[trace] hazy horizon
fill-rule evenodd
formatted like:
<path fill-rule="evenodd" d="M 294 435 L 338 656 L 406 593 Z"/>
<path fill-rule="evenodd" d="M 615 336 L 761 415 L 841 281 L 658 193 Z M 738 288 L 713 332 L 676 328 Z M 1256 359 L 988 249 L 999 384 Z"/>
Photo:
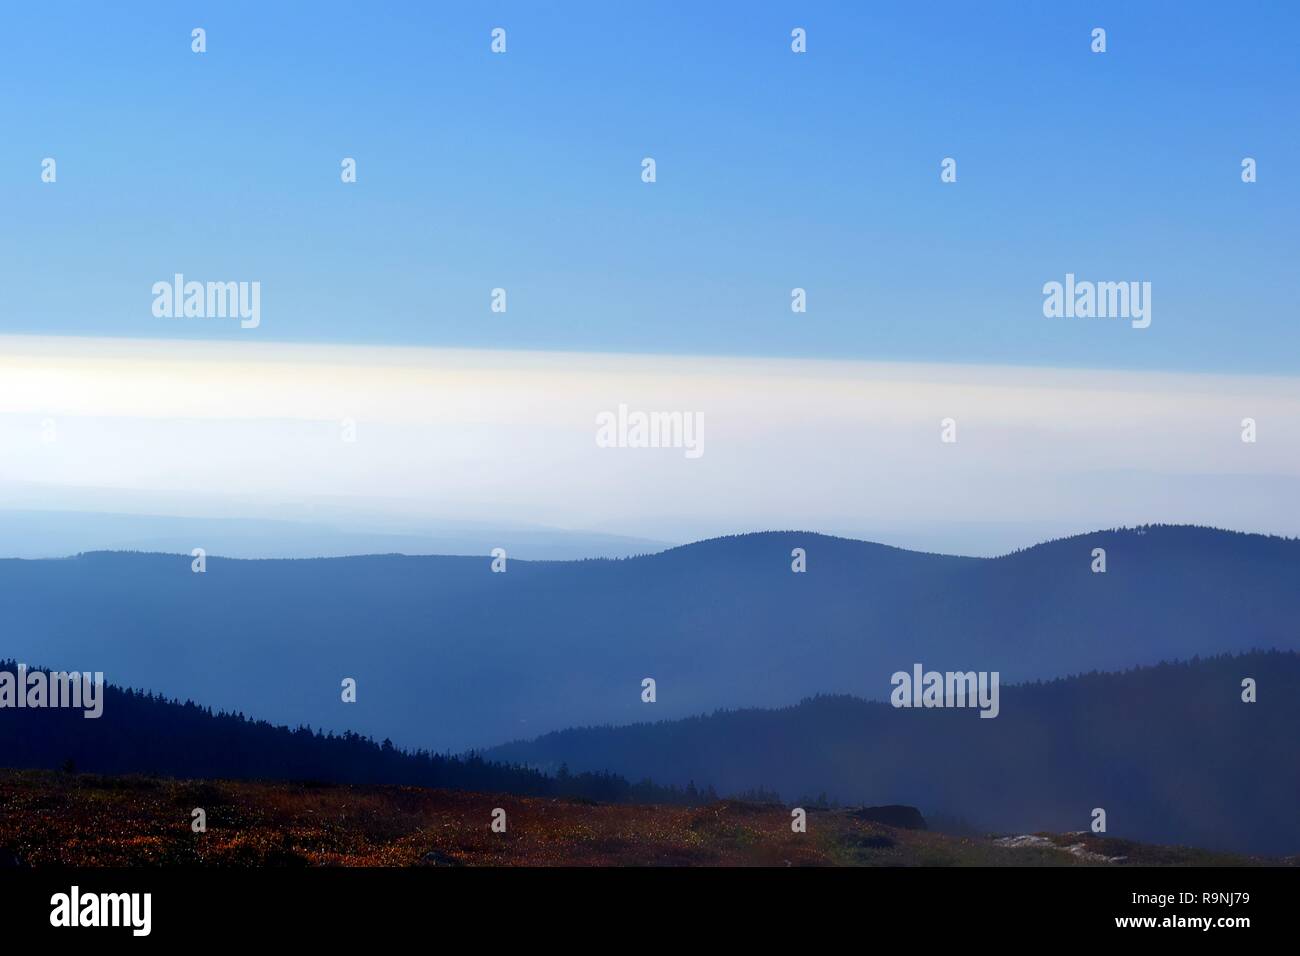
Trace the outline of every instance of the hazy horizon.
<path fill-rule="evenodd" d="M 208 556 L 244 560 L 286 560 L 397 555 L 415 557 L 485 557 L 493 547 L 505 546 L 514 561 L 573 561 L 648 556 L 721 538 L 758 534 L 795 533 L 854 541 L 937 555 L 991 559 L 1052 542 L 1115 530 L 1137 530 L 1147 527 L 1177 527 L 1288 539 L 1300 536 L 1208 525 L 1143 523 L 1081 528 L 1017 539 L 1011 545 L 983 550 L 943 550 L 925 545 L 925 531 L 909 535 L 854 533 L 818 528 L 756 528 L 738 529 L 680 541 L 653 540 L 551 528 L 459 528 L 454 524 L 435 523 L 422 532 L 347 531 L 330 524 L 276 520 L 43 510 L 20 511 L 0 509 L 0 559 L 38 560 L 64 558 L 94 552 L 125 552 L 188 555 L 197 541 Z M 93 542 L 85 547 L 66 543 L 78 540 Z M 1011 535 L 1013 530 L 1002 528 L 998 536 Z M 86 524 L 102 526 L 86 533 Z"/>
<path fill-rule="evenodd" d="M 1286 536 L 1300 530 L 1300 379 L 1266 376 L 702 356 L 642 356 L 393 347 L 104 340 L 0 336 L 0 442 L 15 452 L 0 463 L 4 511 L 167 515 L 177 519 L 299 522 L 348 534 L 421 536 L 426 554 L 450 524 L 489 535 L 513 530 L 634 539 L 612 553 L 767 528 L 799 528 L 948 553 L 994 554 L 1072 532 L 1139 524 L 1191 524 Z M 684 448 L 600 447 L 599 417 L 626 408 L 681 412 L 699 418 L 698 458 Z M 1255 442 L 1242 441 L 1246 418 L 1255 422 Z M 80 551 L 114 541 L 91 535 Z"/>

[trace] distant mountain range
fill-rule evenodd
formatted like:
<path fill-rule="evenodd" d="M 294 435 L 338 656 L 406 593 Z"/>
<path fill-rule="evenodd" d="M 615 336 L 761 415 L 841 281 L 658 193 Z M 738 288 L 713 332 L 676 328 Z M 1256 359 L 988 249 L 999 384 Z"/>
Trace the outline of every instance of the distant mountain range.
<path fill-rule="evenodd" d="M 949 557 L 806 533 L 774 532 L 715 539 L 633 559 L 508 563 L 507 573 L 491 573 L 491 558 L 375 556 L 301 560 L 208 559 L 206 574 L 192 574 L 189 554 L 91 553 L 61 560 L 0 560 L 1 653 L 22 660 L 68 670 L 101 670 L 116 684 L 147 687 L 270 720 L 389 737 L 402 746 L 459 751 L 576 726 L 692 716 L 721 707 L 780 707 L 818 693 L 887 699 L 890 675 L 917 662 L 941 670 L 1000 671 L 1003 681 L 1020 681 L 1257 648 L 1300 649 L 1300 541 L 1188 527 L 1104 531 L 1055 541 L 994 559 Z M 357 703 L 342 703 L 339 683 L 348 676 L 358 681 Z M 806 550 L 807 573 L 791 573 L 793 548 Z M 657 681 L 657 702 L 642 703 L 642 679 Z M 1106 573 L 1091 572 L 1095 548 L 1106 549 Z"/>
<path fill-rule="evenodd" d="M 421 519 L 405 520 L 327 510 L 313 519 L 205 517 L 64 510 L 12 510 L 0 510 L 0 554 L 6 557 L 47 558 L 94 551 L 128 551 L 189 554 L 194 547 L 202 547 L 208 554 L 240 558 L 307 558 L 389 553 L 434 555 L 487 553 L 500 546 L 519 558 L 542 560 L 570 560 L 588 557 L 623 557 L 664 549 L 669 543 L 616 535 L 513 525 L 491 526 L 476 522 Z M 0 500 L 7 489 L 0 483 Z"/>
<path fill-rule="evenodd" d="M 847 804 L 914 803 L 932 820 L 963 821 L 977 832 L 1089 831 L 1094 808 L 1105 809 L 1108 835 L 1276 856 L 1300 853 L 1300 656 L 1294 653 L 1260 652 L 1002 688 L 1000 716 L 986 720 L 969 710 L 907 710 L 849 697 L 818 697 L 786 709 L 733 711 L 676 721 L 568 730 L 488 750 L 487 758 L 551 771 L 563 764 L 576 771 L 598 769 L 626 775 L 649 775 L 659 782 L 708 785 L 725 794 L 772 787 L 788 800 L 821 793 Z M 1242 679 L 1256 680 L 1257 702 L 1242 702 Z"/>

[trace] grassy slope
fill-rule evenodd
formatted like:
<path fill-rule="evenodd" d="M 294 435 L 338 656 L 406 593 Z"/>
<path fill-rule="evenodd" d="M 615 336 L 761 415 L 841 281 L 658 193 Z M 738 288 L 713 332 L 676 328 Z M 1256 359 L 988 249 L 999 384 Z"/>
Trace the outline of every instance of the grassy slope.
<path fill-rule="evenodd" d="M 43 771 L 0 771 L 0 863 L 95 865 L 201 864 L 206 865 L 339 865 L 404 866 L 420 864 L 535 865 L 1089 865 L 1100 861 L 1064 848 L 1082 843 L 1089 853 L 1125 858 L 1128 864 L 1244 864 L 1271 861 L 1080 835 L 1050 835 L 1051 846 L 1006 847 L 991 840 L 896 829 L 855 820 L 848 811 L 810 811 L 807 834 L 791 833 L 789 808 L 727 801 L 697 808 L 588 804 L 583 802 L 400 787 L 315 786 L 308 784 L 177 780 L 61 774 Z M 489 824 L 493 807 L 507 809 L 508 833 L 492 834 Z M 206 809 L 208 833 L 191 832 L 191 810 Z"/>

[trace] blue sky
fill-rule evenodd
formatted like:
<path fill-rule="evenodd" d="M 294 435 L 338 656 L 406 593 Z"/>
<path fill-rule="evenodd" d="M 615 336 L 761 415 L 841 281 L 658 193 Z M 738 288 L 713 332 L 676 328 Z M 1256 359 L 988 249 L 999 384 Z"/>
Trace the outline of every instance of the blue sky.
<path fill-rule="evenodd" d="M 191 338 L 515 349 L 747 355 L 1293 374 L 1300 370 L 1296 297 L 1300 73 L 1293 46 L 1300 15 L 1293 4 L 602 3 L 438 4 L 51 4 L 6 9 L 0 43 L 0 253 L 7 277 L 0 333 Z M 264 321 L 258 330 L 154 318 L 149 286 L 179 271 L 191 278 L 260 280 Z M 1041 285 L 1064 276 L 1153 283 L 1153 325 L 1043 318 Z M 339 183 L 341 157 L 358 159 L 359 183 Z M 509 53 L 489 53 L 489 30 L 507 28 Z M 1240 183 L 1241 157 L 1258 159 L 1259 183 Z M 489 312 L 489 290 L 508 289 L 509 313 Z M 789 30 L 807 28 L 809 53 L 790 53 Z M 788 310 L 793 286 L 808 289 L 808 314 Z M 1108 53 L 1089 52 L 1089 30 L 1107 28 Z M 957 158 L 958 183 L 940 184 L 939 161 Z M 208 53 L 190 53 L 191 27 L 208 30 Z M 40 160 L 58 159 L 58 183 L 40 183 Z M 640 182 L 641 157 L 657 159 L 658 183 Z"/>
<path fill-rule="evenodd" d="M 9 510 L 316 523 L 372 535 L 536 528 L 672 542 L 763 528 L 807 528 L 938 550 L 991 554 L 1060 534 L 1147 521 L 1300 534 L 1300 236 L 1298 6 L 1279 3 L 610 3 L 211 3 L 49 4 L 5 12 L 0 42 L 0 499 Z M 260 282 L 260 323 L 154 317 L 152 285 L 179 273 L 191 280 Z M 1070 274 L 1092 281 L 1150 283 L 1150 323 L 1043 316 L 1043 286 Z M 593 423 L 619 407 L 699 415 L 708 452 L 600 447 Z M 790 52 L 792 28 L 807 29 L 808 53 Z M 342 158 L 356 158 L 359 182 L 340 182 Z M 1242 157 L 1258 161 L 1258 183 L 1241 182 Z M 507 30 L 508 53 L 490 52 L 492 28 Z M 808 312 L 790 311 L 792 288 L 807 289 Z M 940 422 L 959 422 L 960 443 L 943 443 Z M 207 30 L 207 53 L 191 53 L 192 28 Z M 44 157 L 58 161 L 57 183 L 40 182 Z M 1107 53 L 1090 52 L 1093 28 L 1107 30 Z M 943 158 L 957 160 L 957 183 L 940 182 Z M 657 183 L 641 182 L 642 158 L 657 160 Z M 507 289 L 508 312 L 489 309 L 495 287 Z M 0 554 L 25 552 L 0 527 Z M 87 536 L 80 548 L 124 545 Z"/>

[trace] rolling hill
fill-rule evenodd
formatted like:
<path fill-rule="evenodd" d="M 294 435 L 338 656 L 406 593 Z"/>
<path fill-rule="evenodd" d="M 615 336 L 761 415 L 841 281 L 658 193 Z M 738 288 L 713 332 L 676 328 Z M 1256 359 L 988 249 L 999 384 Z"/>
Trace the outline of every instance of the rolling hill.
<path fill-rule="evenodd" d="M 1094 807 L 1106 810 L 1108 834 L 1144 841 L 1276 855 L 1300 853 L 1300 737 L 1300 654 L 1260 651 L 1002 688 L 999 717 L 981 720 L 975 710 L 904 709 L 844 696 L 820 696 L 783 709 L 730 711 L 684 720 L 568 730 L 491 749 L 484 756 L 550 771 L 564 762 L 575 771 L 596 768 L 624 774 L 649 775 L 661 783 L 692 781 L 728 794 L 760 787 L 776 790 L 788 801 L 819 793 L 849 804 L 912 804 L 930 819 L 960 821 L 978 832 L 1088 831 Z M 1258 701 L 1243 703 L 1241 681 L 1247 676 L 1257 681 Z"/>
<path fill-rule="evenodd" d="M 275 722 L 354 730 L 410 747 L 460 751 L 574 726 L 690 716 L 720 707 L 777 707 L 822 692 L 885 700 L 891 673 L 918 661 L 941 670 L 997 670 L 1009 682 L 1255 648 L 1300 649 L 1300 541 L 1188 527 L 1094 532 L 990 559 L 941 556 L 807 533 L 774 532 L 715 539 L 631 559 L 509 563 L 507 573 L 491 573 L 489 557 L 406 557 L 398 555 L 292 560 L 208 559 L 206 574 L 192 574 L 190 556 L 109 552 L 46 560 L 0 560 L 0 618 L 6 625 L 0 654 L 64 670 L 103 670 L 111 683 L 156 688 L 224 710 L 249 712 Z M 356 703 L 342 703 L 339 684 L 348 676 L 358 681 Z M 807 550 L 807 573 L 791 573 L 791 549 Z M 1107 573 L 1091 573 L 1092 550 L 1107 550 Z M 641 702 L 641 680 L 657 680 L 657 702 Z"/>
<path fill-rule="evenodd" d="M 100 716 L 88 720 L 78 708 L 0 708 L 0 767 L 88 772 L 106 775 L 148 774 L 182 778 L 219 778 L 304 781 L 341 784 L 390 784 L 551 796 L 560 795 L 614 802 L 694 803 L 709 794 L 662 787 L 645 780 L 636 784 L 602 773 L 564 773 L 551 777 L 535 770 L 488 761 L 475 754 L 458 756 L 399 749 L 386 739 L 381 742 L 350 732 L 337 735 L 300 727 L 277 726 L 236 713 L 215 712 L 191 701 L 179 702 L 153 693 L 104 685 Z M 15 662 L 0 660 L 0 672 L 15 673 Z"/>

